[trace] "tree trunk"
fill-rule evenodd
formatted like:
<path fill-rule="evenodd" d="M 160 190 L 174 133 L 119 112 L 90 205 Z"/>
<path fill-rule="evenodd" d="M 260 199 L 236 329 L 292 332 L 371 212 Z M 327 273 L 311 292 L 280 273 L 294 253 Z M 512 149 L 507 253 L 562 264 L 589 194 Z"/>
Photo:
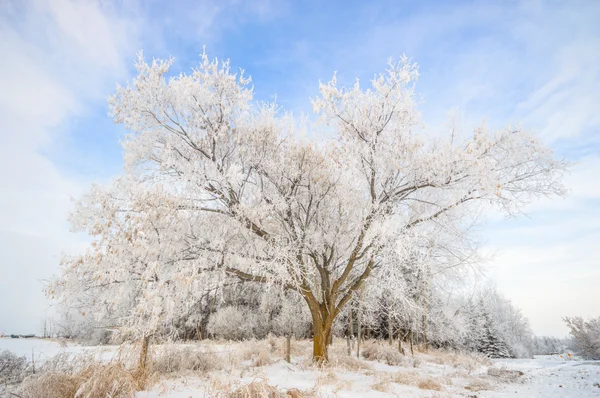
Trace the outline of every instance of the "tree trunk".
<path fill-rule="evenodd" d="M 359 310 L 357 316 L 357 344 L 356 355 L 358 359 L 360 356 L 360 345 L 361 341 L 362 321 L 362 314 L 359 307 Z"/>
<path fill-rule="evenodd" d="M 353 339 L 354 335 L 354 327 L 353 312 L 352 308 L 350 308 L 349 313 L 349 334 L 352 339 Z"/>
<path fill-rule="evenodd" d="M 291 361 L 291 337 L 288 333 L 288 335 L 286 335 L 286 344 L 285 353 L 286 357 L 285 359 L 289 364 Z"/>
<path fill-rule="evenodd" d="M 354 326 L 353 311 L 351 307 L 349 310 L 349 350 L 348 355 L 351 355 L 352 352 L 354 347 Z"/>
<path fill-rule="evenodd" d="M 427 352 L 428 350 L 427 330 L 427 316 L 425 313 L 422 318 L 423 339 L 424 352 Z"/>
<path fill-rule="evenodd" d="M 148 356 L 149 347 L 150 343 L 150 335 L 142 337 L 141 344 L 140 355 L 139 357 L 137 373 L 137 378 L 141 388 L 144 388 L 145 386 L 147 374 Z"/>
<path fill-rule="evenodd" d="M 141 343 L 140 358 L 139 356 L 138 367 L 140 369 L 146 369 L 147 363 L 150 336 L 146 336 L 142 338 Z"/>
<path fill-rule="evenodd" d="M 313 323 L 313 361 L 319 363 L 323 363 L 328 361 L 328 344 L 327 344 L 331 330 L 331 325 L 327 326 L 328 325 L 321 325 L 317 323 Z"/>
<path fill-rule="evenodd" d="M 414 357 L 413 340 L 413 334 L 412 329 L 409 333 L 410 349 L 412 357 L 413 355 Z"/>
<path fill-rule="evenodd" d="M 388 329 L 389 345 L 392 346 L 393 344 L 393 327 L 391 314 L 388 311 Z"/>
<path fill-rule="evenodd" d="M 402 355 L 405 355 L 402 345 L 402 339 L 399 333 L 398 338 L 398 349 L 401 354 L 402 352 Z"/>

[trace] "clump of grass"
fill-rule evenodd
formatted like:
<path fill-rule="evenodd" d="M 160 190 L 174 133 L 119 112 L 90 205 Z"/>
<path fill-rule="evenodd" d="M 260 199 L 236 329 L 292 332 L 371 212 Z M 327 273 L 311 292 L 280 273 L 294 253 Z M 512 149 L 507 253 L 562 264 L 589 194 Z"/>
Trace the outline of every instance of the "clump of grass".
<path fill-rule="evenodd" d="M 257 341 L 253 340 L 245 343 L 242 349 L 241 356 L 243 360 L 250 361 L 251 365 L 257 367 L 270 365 L 276 361 L 274 358 L 274 352 L 276 348 L 276 344 L 271 344 L 267 341 Z"/>
<path fill-rule="evenodd" d="M 320 372 L 318 376 L 316 384 L 317 386 L 337 383 L 339 379 L 338 378 L 335 372 L 334 372 L 330 370 L 326 372 Z"/>
<path fill-rule="evenodd" d="M 420 366 L 422 362 L 421 358 L 417 357 L 413 357 L 410 363 L 412 364 L 412 367 L 416 368 Z"/>
<path fill-rule="evenodd" d="M 80 385 L 74 398 L 103 398 L 107 397 L 116 398 L 134 398 L 136 391 L 140 389 L 140 381 L 135 378 L 133 373 L 129 371 L 120 363 L 114 363 L 110 364 L 94 366 L 81 373 L 80 376 L 84 381 Z"/>
<path fill-rule="evenodd" d="M 492 388 L 491 384 L 488 383 L 482 380 L 475 380 L 465 387 L 465 389 L 471 391 L 476 392 L 488 390 L 491 390 Z"/>
<path fill-rule="evenodd" d="M 464 369 L 471 372 L 485 366 L 490 366 L 492 363 L 490 359 L 484 355 L 478 353 L 464 352 L 445 350 L 433 350 L 429 352 L 428 360 L 434 363 L 445 365 L 449 365 L 459 369 Z"/>
<path fill-rule="evenodd" d="M 227 392 L 226 395 L 218 395 L 221 396 L 225 396 L 228 398 L 311 398 L 316 396 L 314 390 L 304 391 L 298 389 L 280 390 L 273 386 L 269 385 L 267 379 L 261 379 L 254 381 L 249 384 L 239 387 L 233 391 Z"/>
<path fill-rule="evenodd" d="M 133 398 L 140 386 L 133 374 L 118 363 L 110 364 L 95 364 L 78 373 L 72 374 L 56 371 L 46 371 L 29 377 L 25 379 L 19 389 L 18 394 L 24 398 L 103 398 L 107 397 L 116 398 Z"/>
<path fill-rule="evenodd" d="M 410 385 L 417 386 L 421 379 L 419 375 L 411 372 L 396 372 L 391 375 L 391 381 L 395 383 L 406 385 Z"/>
<path fill-rule="evenodd" d="M 289 398 L 310 398 L 317 397 L 317 396 L 314 390 L 309 390 L 305 391 L 294 388 L 293 388 L 286 391 L 286 397 Z"/>
<path fill-rule="evenodd" d="M 27 377 L 21 385 L 18 391 L 18 396 L 25 398 L 35 398 L 39 397 L 52 398 L 74 398 L 82 381 L 81 377 L 74 375 L 70 375 L 66 373 L 49 371 Z"/>
<path fill-rule="evenodd" d="M 221 370 L 224 366 L 224 361 L 220 356 L 213 353 L 206 353 L 199 350 L 192 346 L 180 347 L 172 346 L 163 346 L 160 351 L 156 353 L 151 362 L 151 371 L 156 373 L 163 374 L 181 373 L 186 371 L 199 372 L 204 374 L 214 370 Z"/>
<path fill-rule="evenodd" d="M 430 390 L 441 391 L 442 389 L 442 385 L 438 382 L 435 380 L 431 378 L 424 378 L 417 384 L 418 388 L 426 390 Z"/>
<path fill-rule="evenodd" d="M 340 368 L 351 371 L 369 370 L 373 368 L 369 363 L 360 360 L 354 357 L 345 355 L 341 355 L 332 357 L 326 365 L 327 367 Z"/>
<path fill-rule="evenodd" d="M 362 354 L 365 359 L 374 360 L 385 363 L 392 366 L 407 366 L 409 363 L 409 359 L 402 355 L 395 347 L 391 346 L 384 342 L 376 341 L 365 344 L 362 350 Z"/>
<path fill-rule="evenodd" d="M 442 385 L 439 381 L 427 376 L 425 377 L 420 376 L 419 374 L 412 371 L 404 372 L 387 373 L 387 374 L 383 376 L 380 375 L 380 379 L 385 381 L 392 382 L 399 384 L 413 386 L 417 387 L 421 389 L 439 391 L 443 389 Z M 446 384 L 450 384 L 451 380 L 447 378 L 443 379 Z"/>
<path fill-rule="evenodd" d="M 286 396 L 276 388 L 270 385 L 265 381 L 256 381 L 247 385 L 240 387 L 226 396 L 229 398 L 278 398 Z"/>
<path fill-rule="evenodd" d="M 524 375 L 524 373 L 520 371 L 516 370 L 509 370 L 504 367 L 499 368 L 489 367 L 487 373 L 488 375 L 497 378 L 502 379 L 508 381 L 514 381 L 520 377 Z"/>
<path fill-rule="evenodd" d="M 380 380 L 374 384 L 371 385 L 371 389 L 373 390 L 387 393 L 390 392 L 391 387 L 389 382 L 385 380 Z"/>

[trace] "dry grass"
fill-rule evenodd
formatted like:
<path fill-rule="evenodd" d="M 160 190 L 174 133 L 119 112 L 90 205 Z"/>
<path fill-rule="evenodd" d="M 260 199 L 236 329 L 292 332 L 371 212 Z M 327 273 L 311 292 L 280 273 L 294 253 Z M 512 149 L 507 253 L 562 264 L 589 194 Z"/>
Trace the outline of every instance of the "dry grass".
<path fill-rule="evenodd" d="M 243 360 L 250 361 L 252 367 L 253 366 L 258 367 L 270 365 L 276 361 L 274 358 L 277 351 L 277 344 L 269 342 L 268 340 L 258 341 L 253 340 L 251 341 L 245 342 L 241 350 L 241 357 Z M 278 359 L 283 358 L 280 355 Z"/>
<path fill-rule="evenodd" d="M 105 365 L 95 364 L 76 374 L 69 374 L 64 372 L 50 371 L 31 376 L 24 380 L 18 391 L 23 398 L 37 398 L 41 397 L 50 398 L 127 398 L 134 397 L 136 392 L 140 387 L 139 383 L 131 372 L 126 369 L 119 363 Z"/>
<path fill-rule="evenodd" d="M 276 398 L 285 397 L 288 395 L 281 392 L 276 388 L 269 385 L 266 381 L 262 380 L 263 381 L 255 381 L 247 385 L 240 387 L 226 396 L 229 398 Z"/>
<path fill-rule="evenodd" d="M 375 390 L 385 392 L 390 392 L 391 388 L 390 382 L 403 385 L 417 387 L 426 390 L 441 391 L 443 390 L 443 386 L 441 382 L 429 376 L 423 376 L 413 371 L 402 372 L 397 372 L 393 373 L 387 372 L 371 372 L 372 376 L 376 378 L 377 382 L 370 387 Z M 451 384 L 451 380 L 448 378 L 439 378 L 447 384 Z"/>
<path fill-rule="evenodd" d="M 485 381 L 481 380 L 475 380 L 465 387 L 465 389 L 471 391 L 476 392 L 488 390 L 490 390 L 494 387 L 491 384 Z"/>
<path fill-rule="evenodd" d="M 371 385 L 371 389 L 373 390 L 387 393 L 391 392 L 391 387 L 389 382 L 385 380 L 379 380 L 379 381 Z"/>
<path fill-rule="evenodd" d="M 113 364 L 103 365 L 92 367 L 82 373 L 81 377 L 85 380 L 78 388 L 75 398 L 104 398 L 108 397 L 115 398 L 126 398 L 135 397 L 135 392 L 140 389 L 139 380 L 136 379 L 133 373 L 124 368 L 122 364 Z"/>
<path fill-rule="evenodd" d="M 516 381 L 520 377 L 524 375 L 524 373 L 520 371 L 516 370 L 509 370 L 504 367 L 499 368 L 489 367 L 487 373 L 488 375 L 501 380 L 511 382 Z"/>
<path fill-rule="evenodd" d="M 422 380 L 418 374 L 410 372 L 396 372 L 391 375 L 390 381 L 400 384 L 407 385 L 411 385 L 416 386 Z"/>
<path fill-rule="evenodd" d="M 417 384 L 418 388 L 422 389 L 427 390 L 441 391 L 443 387 L 440 383 L 435 380 L 431 378 L 426 378 L 424 379 L 423 379 Z"/>
<path fill-rule="evenodd" d="M 489 359 L 478 355 L 441 350 L 431 350 L 428 354 L 420 353 L 413 356 L 404 356 L 385 341 L 370 341 L 361 346 L 365 359 L 383 362 L 391 366 L 404 366 L 397 372 L 374 371 L 374 363 L 347 355 L 346 341 L 336 338 L 330 349 L 330 360 L 325 364 L 314 364 L 311 357 L 312 342 L 308 340 L 294 340 L 292 344 L 292 357 L 296 366 L 304 371 L 320 370 L 313 390 L 305 391 L 294 389 L 286 390 L 270 385 L 262 367 L 284 359 L 285 338 L 268 337 L 264 340 L 254 340 L 237 343 L 221 343 L 209 341 L 195 344 L 164 344 L 151 346 L 151 360 L 146 374 L 139 374 L 134 370 L 140 348 L 135 346 L 122 347 L 117 358 L 108 364 L 101 363 L 93 355 L 87 354 L 76 356 L 64 354 L 51 359 L 42 367 L 41 374 L 25 379 L 19 394 L 24 398 L 107 398 L 133 397 L 138 390 L 151 386 L 164 377 L 185 376 L 191 375 L 204 377 L 210 396 L 227 397 L 311 397 L 318 393 L 319 387 L 323 386 L 325 390 L 350 390 L 353 383 L 340 377 L 340 372 L 354 372 L 367 376 L 373 390 L 384 392 L 394 392 L 394 383 L 410 386 L 424 390 L 423 394 L 444 394 L 444 384 L 452 384 L 451 374 L 461 378 L 460 385 L 472 392 L 488 390 L 496 379 L 508 381 L 519 377 L 519 373 L 491 367 L 488 374 L 481 379 L 470 373 L 475 370 L 483 370 L 490 363 Z M 440 367 L 425 366 L 422 371 L 413 369 L 423 363 L 432 363 L 449 366 L 444 369 L 444 376 L 433 376 L 441 371 Z M 243 386 L 235 377 L 249 377 L 257 377 L 252 383 Z"/>
<path fill-rule="evenodd" d="M 314 390 L 304 391 L 298 389 L 280 390 L 273 386 L 269 385 L 267 379 L 258 379 L 248 384 L 240 387 L 232 391 L 229 390 L 230 386 L 226 386 L 219 391 L 213 391 L 217 396 L 231 398 L 309 398 L 316 397 Z"/>
<path fill-rule="evenodd" d="M 191 372 L 204 374 L 216 370 L 220 370 L 224 368 L 225 362 L 219 354 L 203 352 L 192 346 L 182 347 L 165 345 L 160 352 L 157 352 L 153 358 L 150 366 L 151 372 L 155 372 L 163 375 L 167 374 Z"/>
<path fill-rule="evenodd" d="M 340 368 L 344 370 L 356 372 L 364 370 L 368 370 L 373 369 L 371 365 L 354 357 L 345 355 L 344 355 L 330 357 L 329 362 L 324 366 L 331 368 Z"/>
<path fill-rule="evenodd" d="M 65 374 L 67 373 L 49 371 L 44 373 L 30 376 L 24 380 L 17 393 L 24 398 L 36 398 L 40 397 L 51 398 L 73 398 L 75 395 L 82 381 L 81 377 Z"/>
<path fill-rule="evenodd" d="M 317 379 L 315 386 L 327 385 L 331 384 L 335 384 L 340 380 L 334 371 L 328 370 L 330 371 L 324 372 L 320 372 Z"/>
<path fill-rule="evenodd" d="M 463 369 L 472 372 L 480 368 L 492 365 L 491 359 L 481 354 L 468 352 L 461 352 L 445 350 L 431 350 L 427 355 L 423 355 L 430 362 L 445 365 L 449 365 L 458 369 Z"/>
<path fill-rule="evenodd" d="M 361 351 L 364 358 L 368 360 L 374 360 L 385 363 L 391 366 L 408 366 L 410 363 L 410 359 L 401 354 L 396 347 L 390 345 L 382 341 L 375 341 L 364 344 Z"/>
<path fill-rule="evenodd" d="M 293 388 L 286 391 L 286 397 L 293 398 L 314 398 L 318 396 L 315 391 L 314 389 L 306 391 L 301 390 L 294 388 Z"/>

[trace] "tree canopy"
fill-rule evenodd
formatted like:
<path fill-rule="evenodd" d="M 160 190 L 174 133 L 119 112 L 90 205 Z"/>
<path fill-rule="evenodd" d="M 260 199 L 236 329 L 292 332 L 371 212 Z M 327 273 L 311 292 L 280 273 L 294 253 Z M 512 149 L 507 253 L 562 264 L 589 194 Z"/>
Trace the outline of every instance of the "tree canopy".
<path fill-rule="evenodd" d="M 327 360 L 327 345 L 333 321 L 364 283 L 386 289 L 398 296 L 406 294 L 406 270 L 426 263 L 430 269 L 449 267 L 466 259 L 470 248 L 464 231 L 483 209 L 493 207 L 514 216 L 534 197 L 565 194 L 561 179 L 566 166 L 537 138 L 519 126 L 492 131 L 483 124 L 467 137 L 430 137 L 422 131 L 413 93 L 419 69 L 406 58 L 389 63 L 385 73 L 374 76 L 368 89 L 356 82 L 351 88 L 338 85 L 336 78 L 319 86 L 320 95 L 311 102 L 318 121 L 304 126 L 276 104 L 255 102 L 250 80 L 242 71 L 232 72 L 229 61 L 210 60 L 204 53 L 198 67 L 189 73 L 168 76 L 173 60 L 136 61 L 138 75 L 128 87 L 119 87 L 109 103 L 114 120 L 129 131 L 123 142 L 125 171 L 108 186 L 94 186 L 78 203 L 71 219 L 73 227 L 95 237 L 85 255 L 65 258 L 62 274 L 49 289 L 49 293 L 67 299 L 91 290 L 98 317 L 126 304 L 127 310 L 119 315 L 126 326 L 141 337 L 149 334 L 191 309 L 207 290 L 216 288 L 232 278 L 264 284 L 268 288 L 292 290 L 300 294 L 310 309 L 313 323 L 315 360 Z"/>

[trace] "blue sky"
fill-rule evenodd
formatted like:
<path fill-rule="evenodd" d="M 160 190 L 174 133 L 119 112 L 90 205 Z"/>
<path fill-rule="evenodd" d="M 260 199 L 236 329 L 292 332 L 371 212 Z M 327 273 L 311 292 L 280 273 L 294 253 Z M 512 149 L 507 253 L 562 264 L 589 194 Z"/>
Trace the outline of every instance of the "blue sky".
<path fill-rule="evenodd" d="M 257 99 L 276 100 L 289 111 L 310 113 L 309 97 L 317 95 L 318 82 L 329 80 L 335 70 L 341 82 L 352 83 L 356 77 L 366 84 L 370 77 L 384 70 L 386 59 L 406 54 L 420 65 L 421 78 L 417 86 L 426 131 L 433 135 L 442 131 L 450 113 L 458 115 L 466 131 L 486 118 L 489 125 L 501 127 L 516 122 L 538 132 L 547 144 L 576 164 L 565 182 L 572 191 L 568 199 L 535 203 L 527 210 L 530 216 L 508 221 L 493 215 L 482 233 L 486 251 L 497 253 L 486 271 L 497 280 L 499 289 L 523 309 L 536 333 L 562 335 L 567 332 L 559 317 L 567 315 L 597 316 L 600 248 L 600 183 L 596 175 L 600 170 L 600 32 L 600 3 L 596 1 L 294 1 L 93 1 L 8 1 L 0 3 L 0 88 L 0 120 L 4 121 L 0 154 L 0 177 L 4 192 L 0 200 L 0 331 L 37 332 L 47 305 L 41 292 L 42 280 L 56 272 L 61 251 L 80 251 L 86 238 L 70 234 L 66 220 L 72 197 L 77 197 L 94 181 L 106 182 L 121 171 L 119 139 L 125 133 L 107 117 L 106 97 L 133 77 L 133 61 L 138 50 L 143 49 L 147 57 L 175 57 L 174 72 L 189 71 L 196 63 L 204 45 L 209 55 L 226 58 L 252 76 Z"/>

